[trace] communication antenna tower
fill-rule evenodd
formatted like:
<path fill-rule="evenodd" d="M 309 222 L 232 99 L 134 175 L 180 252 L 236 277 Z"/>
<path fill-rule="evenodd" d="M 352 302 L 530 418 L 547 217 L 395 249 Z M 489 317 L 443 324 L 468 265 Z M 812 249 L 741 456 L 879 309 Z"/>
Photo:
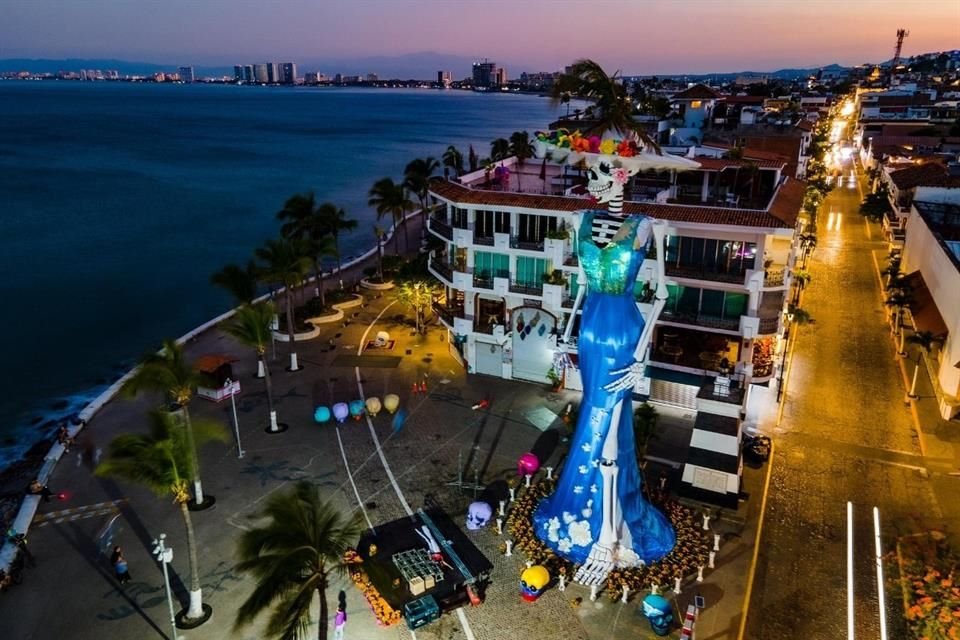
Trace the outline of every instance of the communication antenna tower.
<path fill-rule="evenodd" d="M 894 56 L 891 62 L 891 74 L 890 72 L 891 79 L 900 60 L 903 42 L 905 37 L 909 36 L 909 31 L 902 28 L 897 30 L 896 35 L 897 35 L 897 39 Z"/>

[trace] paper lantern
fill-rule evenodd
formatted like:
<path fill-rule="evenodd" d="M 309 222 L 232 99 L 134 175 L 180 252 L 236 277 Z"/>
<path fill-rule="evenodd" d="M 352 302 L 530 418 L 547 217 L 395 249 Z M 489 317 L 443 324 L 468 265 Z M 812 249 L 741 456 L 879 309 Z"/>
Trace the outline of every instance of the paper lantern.
<path fill-rule="evenodd" d="M 527 452 L 520 456 L 518 463 L 518 474 L 522 476 L 525 475 L 534 475 L 540 469 L 540 462 L 537 456 L 531 452 Z"/>
<path fill-rule="evenodd" d="M 376 417 L 381 409 L 381 403 L 378 397 L 371 397 L 367 399 L 365 404 L 367 411 L 371 416 Z"/>
<path fill-rule="evenodd" d="M 387 394 L 383 400 L 383 405 L 386 410 L 391 414 L 395 413 L 399 405 L 399 397 L 395 394 Z"/>
<path fill-rule="evenodd" d="M 331 413 L 329 408 L 325 406 L 319 406 L 315 409 L 314 416 L 315 422 L 321 424 L 325 423 L 329 421 L 331 417 Z"/>
<path fill-rule="evenodd" d="M 392 423 L 392 428 L 395 433 L 399 433 L 403 428 L 405 424 L 407 416 L 406 410 L 400 409 L 394 416 Z"/>
<path fill-rule="evenodd" d="M 350 402 L 349 407 L 349 412 L 352 417 L 356 420 L 360 419 L 364 412 L 364 402 L 358 399 Z"/>
<path fill-rule="evenodd" d="M 338 423 L 343 423 L 349 414 L 349 408 L 347 404 L 342 402 L 334 405 L 333 408 L 333 413 Z"/>

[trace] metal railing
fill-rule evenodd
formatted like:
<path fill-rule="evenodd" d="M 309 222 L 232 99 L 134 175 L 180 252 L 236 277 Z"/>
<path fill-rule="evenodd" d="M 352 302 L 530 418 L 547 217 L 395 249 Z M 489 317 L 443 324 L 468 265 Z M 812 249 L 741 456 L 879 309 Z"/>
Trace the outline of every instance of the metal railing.
<path fill-rule="evenodd" d="M 543 287 L 542 283 L 536 284 L 531 283 L 511 281 L 509 287 L 510 292 L 526 295 L 535 295 L 539 296 L 542 295 Z"/>
<path fill-rule="evenodd" d="M 510 237 L 510 244 L 511 248 L 535 251 L 542 251 L 544 248 L 544 240 L 536 241 L 531 241 L 521 240 L 514 236 Z"/>
<path fill-rule="evenodd" d="M 697 395 L 697 399 L 703 399 L 729 403 L 738 405 L 742 404 L 745 393 L 743 386 L 744 376 L 740 374 L 726 376 L 727 383 L 724 383 L 724 377 L 720 376 L 716 378 L 708 376 L 702 384 Z"/>
<path fill-rule="evenodd" d="M 477 245 L 494 246 L 495 242 L 494 236 L 488 236 L 482 235 L 475 233 L 473 239 L 473 243 Z"/>
<path fill-rule="evenodd" d="M 766 287 L 783 286 L 785 281 L 786 270 L 784 266 L 779 268 L 773 268 L 765 270 L 764 281 L 764 286 Z"/>
<path fill-rule="evenodd" d="M 474 274 L 473 280 L 473 284 L 475 288 L 481 288 L 491 290 L 494 288 L 494 284 L 493 277 L 487 274 Z"/>
<path fill-rule="evenodd" d="M 449 240 L 453 239 L 452 227 L 444 221 L 435 217 L 431 217 L 429 220 L 429 226 L 430 230 Z"/>
<path fill-rule="evenodd" d="M 721 318 L 690 313 L 677 312 L 666 310 L 662 312 L 661 318 L 666 321 L 674 322 L 724 330 L 737 331 L 740 324 L 739 316 L 735 319 L 731 318 Z"/>
<path fill-rule="evenodd" d="M 745 272 L 736 272 L 724 273 L 709 271 L 700 266 L 688 266 L 682 265 L 666 264 L 666 273 L 671 276 L 702 280 L 740 284 L 744 282 L 745 278 Z"/>
<path fill-rule="evenodd" d="M 429 264 L 432 268 L 446 280 L 452 283 L 453 279 L 453 265 L 437 260 L 431 260 Z"/>
<path fill-rule="evenodd" d="M 758 333 L 762 335 L 776 334 L 779 327 L 779 315 L 771 318 L 760 318 L 759 322 Z"/>

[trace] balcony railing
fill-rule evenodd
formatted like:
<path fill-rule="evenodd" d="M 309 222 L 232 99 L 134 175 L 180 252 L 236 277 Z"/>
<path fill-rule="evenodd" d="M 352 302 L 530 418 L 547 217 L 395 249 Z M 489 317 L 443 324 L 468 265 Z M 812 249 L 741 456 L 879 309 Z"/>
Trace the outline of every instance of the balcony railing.
<path fill-rule="evenodd" d="M 539 296 L 542 295 L 543 289 L 542 283 L 538 284 L 534 284 L 527 282 L 520 283 L 522 282 L 511 281 L 509 287 L 510 292 L 526 295 L 535 295 Z"/>
<path fill-rule="evenodd" d="M 429 220 L 429 226 L 431 230 L 449 240 L 453 239 L 452 227 L 444 221 L 435 217 L 431 217 Z"/>
<path fill-rule="evenodd" d="M 778 268 L 770 268 L 765 271 L 764 282 L 764 286 L 767 287 L 784 286 L 786 270 L 785 267 L 780 267 Z"/>
<path fill-rule="evenodd" d="M 568 308 L 572 309 L 576 300 L 572 297 L 564 297 L 560 305 L 564 308 Z"/>
<path fill-rule="evenodd" d="M 453 326 L 455 317 L 464 317 L 464 309 L 461 307 L 448 307 L 436 304 L 432 307 L 435 314 L 441 318 L 447 325 L 451 327 Z"/>
<path fill-rule="evenodd" d="M 474 235 L 473 242 L 477 245 L 494 246 L 495 242 L 494 236 L 490 235 L 491 236 L 482 235 L 475 233 Z"/>
<path fill-rule="evenodd" d="M 666 271 L 667 275 L 678 277 L 719 282 L 734 283 L 740 284 L 744 282 L 745 276 L 745 272 L 732 272 L 724 273 L 709 271 L 699 266 L 689 266 L 670 264 L 666 264 Z"/>
<path fill-rule="evenodd" d="M 444 262 L 439 260 L 430 260 L 430 266 L 448 282 L 453 282 L 453 265 Z"/>
<path fill-rule="evenodd" d="M 661 318 L 665 321 L 689 324 L 710 328 L 733 331 L 738 331 L 740 322 L 739 318 L 721 318 L 689 313 L 678 312 L 663 310 Z"/>
<path fill-rule="evenodd" d="M 759 322 L 758 333 L 762 335 L 776 334 L 779 327 L 779 316 L 768 318 L 760 318 Z"/>
<path fill-rule="evenodd" d="M 510 244 L 511 248 L 535 251 L 542 251 L 544 248 L 544 241 L 542 240 L 538 241 L 522 240 L 516 237 L 510 237 Z"/>
<path fill-rule="evenodd" d="M 697 396 L 698 399 L 703 399 L 729 403 L 737 405 L 741 405 L 744 397 L 743 380 L 743 376 L 739 374 L 731 376 L 723 377 L 707 377 L 701 386 Z"/>
<path fill-rule="evenodd" d="M 494 284 L 493 277 L 488 275 L 479 275 L 475 274 L 473 278 L 473 284 L 475 288 L 479 288 L 491 290 L 494 288 Z"/>

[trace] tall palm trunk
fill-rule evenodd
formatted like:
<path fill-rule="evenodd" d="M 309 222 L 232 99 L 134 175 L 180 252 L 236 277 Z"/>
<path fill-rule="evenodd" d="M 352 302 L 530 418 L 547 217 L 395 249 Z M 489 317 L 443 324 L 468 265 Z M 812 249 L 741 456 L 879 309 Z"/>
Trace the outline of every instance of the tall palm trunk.
<path fill-rule="evenodd" d="M 378 268 L 378 275 L 381 281 L 385 280 L 384 279 L 382 261 L 383 263 L 383 249 L 381 237 L 377 237 L 377 246 Z"/>
<path fill-rule="evenodd" d="M 397 218 L 395 216 L 395 221 L 393 230 L 394 238 L 394 245 L 395 255 L 400 255 L 399 246 L 399 230 L 397 222 Z"/>
<path fill-rule="evenodd" d="M 410 249 L 409 237 L 407 220 L 405 215 L 401 213 L 400 223 L 403 227 L 404 233 L 404 241 L 405 251 L 409 253 Z"/>
<path fill-rule="evenodd" d="M 274 406 L 272 392 L 272 384 L 269 367 L 267 362 L 265 351 L 259 353 L 260 361 L 263 368 L 265 385 L 266 389 L 268 406 L 269 420 L 269 429 L 272 431 L 279 431 L 276 413 Z"/>
<path fill-rule="evenodd" d="M 327 636 L 328 620 L 329 615 L 328 611 L 328 607 L 325 595 L 326 580 L 324 576 L 321 580 L 317 588 L 317 590 L 320 602 L 320 610 L 318 630 L 318 636 L 319 640 L 326 640 Z"/>
<path fill-rule="evenodd" d="M 187 544 L 190 572 L 189 606 L 185 617 L 189 619 L 198 619 L 203 617 L 202 595 L 198 572 L 198 562 L 194 530 L 189 510 L 186 503 L 181 501 L 179 504 L 185 527 L 187 538 Z"/>
<path fill-rule="evenodd" d="M 317 258 L 314 258 L 313 263 L 314 263 L 315 281 L 317 290 L 317 294 L 320 299 L 322 309 L 326 306 L 325 299 L 325 284 L 322 269 L 320 262 Z"/>
<path fill-rule="evenodd" d="M 188 442 L 190 458 L 191 472 L 193 478 L 194 492 L 194 499 L 197 505 L 202 504 L 204 500 L 199 469 L 199 465 L 191 419 L 187 403 L 183 403 L 181 407 L 183 414 L 184 424 Z"/>
<path fill-rule="evenodd" d="M 293 287 L 288 285 L 285 298 L 285 303 L 287 315 L 288 332 L 288 336 L 290 347 L 289 353 L 290 357 L 290 371 L 296 371 L 300 369 L 297 360 L 295 337 L 295 332 L 293 308 Z"/>

